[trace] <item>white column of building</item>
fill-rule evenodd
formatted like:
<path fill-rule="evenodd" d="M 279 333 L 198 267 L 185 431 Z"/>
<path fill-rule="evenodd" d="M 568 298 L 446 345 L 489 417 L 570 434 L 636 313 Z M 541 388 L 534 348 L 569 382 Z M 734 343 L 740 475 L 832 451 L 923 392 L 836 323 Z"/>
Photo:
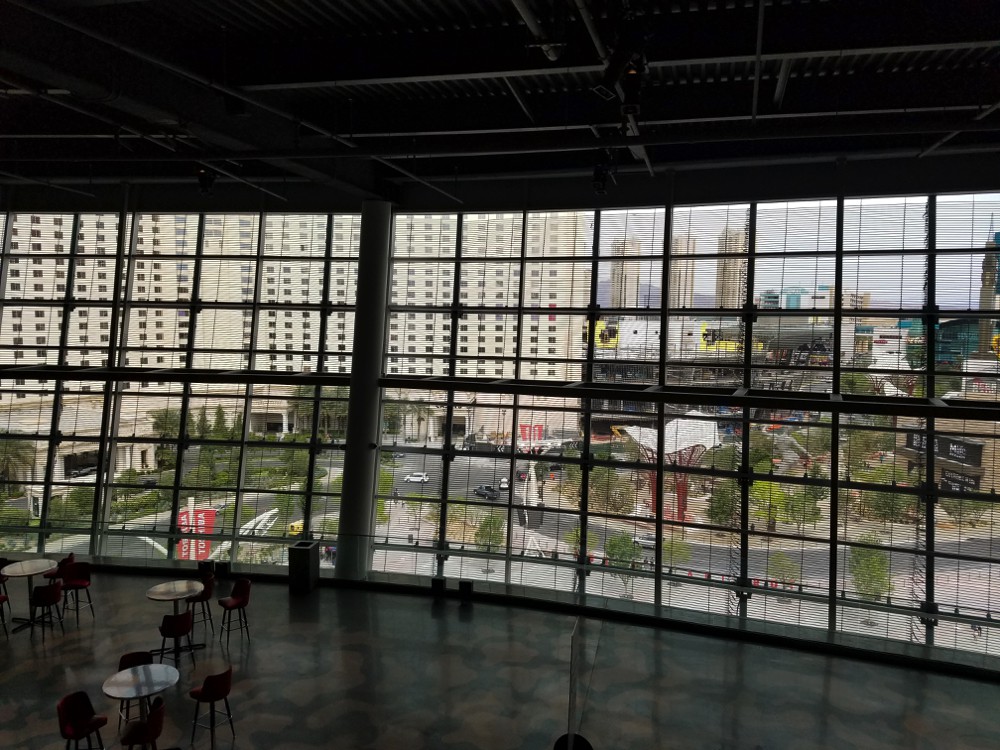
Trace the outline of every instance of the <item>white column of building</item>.
<path fill-rule="evenodd" d="M 382 372 L 392 219 L 391 204 L 383 201 L 364 201 L 362 209 L 355 328 L 339 528 L 336 578 L 363 580 L 370 567 L 375 479 L 379 456 L 380 418 L 378 379 Z"/>

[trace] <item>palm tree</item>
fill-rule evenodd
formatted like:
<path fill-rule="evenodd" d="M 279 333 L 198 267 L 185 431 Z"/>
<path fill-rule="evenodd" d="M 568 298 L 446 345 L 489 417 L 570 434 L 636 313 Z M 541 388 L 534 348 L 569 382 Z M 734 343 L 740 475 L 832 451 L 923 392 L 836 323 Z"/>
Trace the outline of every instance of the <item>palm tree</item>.
<path fill-rule="evenodd" d="M 30 474 L 34 467 L 36 453 L 35 446 L 31 441 L 11 438 L 9 433 L 0 433 L 0 479 L 4 483 L 0 490 L 0 494 L 12 496 L 17 489 L 16 483 L 24 473 Z"/>

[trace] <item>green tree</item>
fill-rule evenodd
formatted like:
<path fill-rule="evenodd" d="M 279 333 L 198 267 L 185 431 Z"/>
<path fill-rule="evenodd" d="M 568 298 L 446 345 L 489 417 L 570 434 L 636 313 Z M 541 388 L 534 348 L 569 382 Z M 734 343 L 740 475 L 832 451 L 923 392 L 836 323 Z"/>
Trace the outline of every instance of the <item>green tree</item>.
<path fill-rule="evenodd" d="M 396 402 L 384 402 L 382 409 L 382 416 L 383 434 L 398 435 L 401 429 L 402 416 L 404 409 L 400 403 Z"/>
<path fill-rule="evenodd" d="M 576 526 L 571 529 L 563 536 L 563 540 L 573 551 L 574 555 L 579 555 L 581 544 L 581 526 Z M 589 554 L 592 550 L 592 545 L 589 543 L 590 539 L 588 536 L 588 546 L 587 553 Z"/>
<path fill-rule="evenodd" d="M 713 482 L 708 508 L 708 517 L 712 524 L 719 526 L 733 526 L 735 518 L 737 520 L 741 499 L 740 487 L 737 479 L 723 479 Z"/>
<path fill-rule="evenodd" d="M 751 510 L 754 516 L 767 521 L 769 525 L 779 520 L 784 521 L 788 519 L 788 495 L 783 486 L 776 482 L 757 479 L 753 483 L 750 490 L 750 500 Z"/>
<path fill-rule="evenodd" d="M 800 534 L 806 524 L 815 523 L 822 518 L 820 503 L 826 500 L 829 495 L 828 487 L 821 485 L 805 485 L 794 488 L 788 493 L 787 506 L 788 520 L 796 524 Z M 809 473 L 809 477 L 816 480 L 823 480 L 825 476 L 819 467 L 814 466 Z"/>
<path fill-rule="evenodd" d="M 162 439 L 175 438 L 179 436 L 181 420 L 179 410 L 170 408 L 149 410 L 148 415 L 151 419 L 151 423 L 153 434 Z"/>
<path fill-rule="evenodd" d="M 198 412 L 198 413 L 195 425 L 194 434 L 198 439 L 204 439 L 209 436 L 210 428 L 207 413 L 207 409 L 205 405 L 202 405 Z"/>
<path fill-rule="evenodd" d="M 889 557 L 886 551 L 869 547 L 852 546 L 848 557 L 848 570 L 854 582 L 855 591 L 864 599 L 876 601 L 891 592 L 892 588 L 889 565 Z M 875 532 L 869 532 L 859 537 L 858 542 L 867 545 L 882 545 L 881 537 Z"/>
<path fill-rule="evenodd" d="M 768 553 L 766 575 L 768 579 L 780 582 L 785 589 L 795 586 L 801 578 L 801 566 L 797 563 L 787 554 L 780 550 Z"/>
<path fill-rule="evenodd" d="M 597 466 L 591 470 L 588 488 L 588 509 L 592 512 L 624 515 L 632 513 L 635 503 L 636 492 L 631 482 L 614 468 L 605 466 Z"/>
<path fill-rule="evenodd" d="M 859 511 L 865 518 L 880 521 L 884 524 L 891 522 L 912 522 L 920 511 L 917 496 L 898 492 L 896 488 L 907 483 L 909 478 L 905 468 L 889 463 L 861 471 L 857 477 L 859 481 L 882 486 L 877 489 L 865 489 L 860 491 Z"/>
<path fill-rule="evenodd" d="M 22 490 L 19 480 L 26 476 L 30 478 L 35 462 L 36 453 L 34 444 L 30 441 L 13 438 L 7 433 L 0 433 L 0 489 L 0 498 L 7 498 L 20 496 Z"/>
<path fill-rule="evenodd" d="M 128 501 L 136 495 L 143 491 L 136 486 L 116 486 L 114 492 L 114 499 L 117 501 Z M 138 481 L 138 472 L 134 469 L 130 468 L 121 472 L 116 481 L 121 485 L 137 485 Z"/>
<path fill-rule="evenodd" d="M 240 440 L 243 438 L 244 424 L 242 413 L 237 413 L 233 419 L 233 423 L 228 434 L 228 438 L 232 440 Z"/>
<path fill-rule="evenodd" d="M 613 574 L 621 580 L 626 587 L 631 579 L 637 562 L 641 560 L 641 548 L 634 541 L 631 536 L 623 532 L 617 532 L 605 539 L 605 552 L 610 565 L 614 567 Z"/>
<path fill-rule="evenodd" d="M 992 504 L 988 502 L 961 498 L 941 498 L 940 504 L 947 514 L 959 524 L 966 524 L 972 527 L 976 526 L 990 509 Z"/>
<path fill-rule="evenodd" d="M 490 511 L 479 522 L 474 539 L 475 544 L 488 554 L 503 546 L 505 542 L 505 518 L 499 511 Z"/>
<path fill-rule="evenodd" d="M 214 417 L 211 432 L 211 436 L 216 439 L 227 439 L 229 436 L 229 426 L 226 417 L 225 411 L 221 405 L 217 405 L 214 413 Z"/>
<path fill-rule="evenodd" d="M 874 382 L 871 377 L 867 374 L 859 372 L 842 372 L 840 378 L 840 392 L 852 394 L 873 394 L 875 390 Z"/>
<path fill-rule="evenodd" d="M 578 503 L 581 494 L 582 478 L 582 471 L 580 465 L 575 463 L 565 463 L 563 466 L 562 476 L 557 486 L 560 493 Z M 578 458 L 580 454 L 574 450 L 567 450 L 564 454 L 564 458 Z"/>

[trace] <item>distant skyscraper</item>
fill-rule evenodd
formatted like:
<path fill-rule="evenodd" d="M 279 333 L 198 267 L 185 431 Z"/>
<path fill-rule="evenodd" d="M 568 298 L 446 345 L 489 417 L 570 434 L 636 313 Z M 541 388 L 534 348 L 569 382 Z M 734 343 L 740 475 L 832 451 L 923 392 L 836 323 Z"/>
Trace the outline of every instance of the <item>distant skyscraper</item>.
<path fill-rule="evenodd" d="M 637 257 L 641 251 L 641 243 L 633 237 L 622 240 L 616 241 L 612 246 L 612 254 L 615 258 L 611 265 L 611 282 L 610 307 L 615 308 L 638 308 L 640 300 L 640 284 L 642 280 L 642 265 Z"/>
<path fill-rule="evenodd" d="M 718 250 L 720 256 L 717 261 L 716 294 L 716 306 L 724 308 L 741 308 L 744 298 L 744 287 L 746 283 L 746 268 L 747 260 L 744 250 L 746 235 L 745 231 L 726 228 L 720 234 L 718 240 Z"/>
<path fill-rule="evenodd" d="M 688 235 L 673 238 L 671 245 L 670 278 L 669 277 L 670 289 L 669 306 L 676 308 L 689 308 L 694 306 L 694 286 L 695 266 L 694 261 L 681 257 L 687 255 L 693 256 L 696 251 L 696 239 Z"/>

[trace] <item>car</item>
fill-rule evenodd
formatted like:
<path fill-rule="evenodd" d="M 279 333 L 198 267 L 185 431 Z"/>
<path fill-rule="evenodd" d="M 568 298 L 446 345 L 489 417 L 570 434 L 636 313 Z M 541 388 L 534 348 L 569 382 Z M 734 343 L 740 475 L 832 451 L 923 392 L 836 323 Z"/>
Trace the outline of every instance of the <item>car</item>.
<path fill-rule="evenodd" d="M 655 549 L 656 539 L 655 534 L 649 533 L 636 533 L 633 538 L 633 541 L 636 546 L 648 549 Z"/>
<path fill-rule="evenodd" d="M 425 483 L 429 481 L 428 473 L 422 472 L 414 472 L 406 475 L 403 479 L 404 482 L 410 482 Z"/>
<path fill-rule="evenodd" d="M 69 475 L 71 478 L 91 475 L 97 472 L 97 466 L 81 466 L 70 471 Z"/>
<path fill-rule="evenodd" d="M 502 491 L 509 490 L 509 479 L 506 477 L 504 477 L 499 480 L 499 489 Z"/>
<path fill-rule="evenodd" d="M 158 475 L 145 475 L 137 477 L 137 485 L 148 487 L 157 486 L 158 482 Z"/>
<path fill-rule="evenodd" d="M 499 498 L 499 491 L 491 485 L 479 485 L 473 491 L 475 495 L 491 500 L 495 500 Z"/>
<path fill-rule="evenodd" d="M 392 457 L 393 459 L 397 459 L 404 458 L 404 453 L 396 451 L 398 452 L 392 452 Z"/>

